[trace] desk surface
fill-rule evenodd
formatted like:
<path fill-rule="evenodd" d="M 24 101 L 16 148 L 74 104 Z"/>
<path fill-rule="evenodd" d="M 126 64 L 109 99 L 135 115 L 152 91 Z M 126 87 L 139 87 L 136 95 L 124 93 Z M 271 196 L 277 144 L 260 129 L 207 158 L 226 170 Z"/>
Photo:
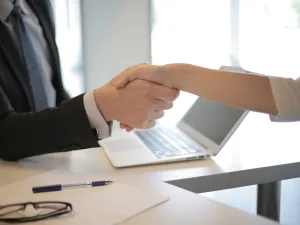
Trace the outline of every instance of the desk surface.
<path fill-rule="evenodd" d="M 119 169 L 112 167 L 109 161 L 101 149 L 91 149 L 69 153 L 53 154 L 29 158 L 16 163 L 11 163 L 0 161 L 0 186 L 4 185 L 54 169 L 63 168 L 73 171 L 114 176 L 116 180 L 127 182 L 139 187 L 151 188 L 160 194 L 167 194 L 172 200 L 129 220 L 125 224 L 229 224 L 256 224 L 273 224 L 275 223 L 248 214 L 212 201 L 198 195 L 163 182 L 173 180 L 169 183 L 197 192 L 210 191 L 227 188 L 272 181 L 272 179 L 285 179 L 300 176 L 300 152 L 296 133 L 299 133 L 299 123 L 287 124 L 271 124 L 265 116 L 253 113 L 249 115 L 233 137 L 217 157 L 211 160 L 166 164 L 131 168 Z M 277 164 L 282 166 L 278 172 Z"/>
<path fill-rule="evenodd" d="M 260 217 L 249 214 L 213 201 L 193 193 L 174 186 L 161 181 L 157 171 L 153 173 L 149 172 L 143 173 L 137 169 L 117 170 L 112 167 L 107 159 L 101 149 L 92 149 L 71 153 L 55 154 L 32 158 L 19 163 L 11 163 L 1 162 L 0 171 L 1 176 L 0 186 L 33 176 L 53 169 L 62 168 L 62 172 L 68 177 L 68 171 L 79 171 L 95 175 L 106 177 L 123 183 L 127 183 L 140 188 L 154 191 L 156 193 L 162 195 L 169 196 L 170 200 L 155 207 L 131 219 L 121 224 L 128 225 L 142 224 L 149 225 L 162 225 L 171 224 L 175 225 L 190 224 L 202 224 L 207 225 L 215 224 L 250 225 L 254 224 L 261 225 L 275 225 L 276 223 Z"/>

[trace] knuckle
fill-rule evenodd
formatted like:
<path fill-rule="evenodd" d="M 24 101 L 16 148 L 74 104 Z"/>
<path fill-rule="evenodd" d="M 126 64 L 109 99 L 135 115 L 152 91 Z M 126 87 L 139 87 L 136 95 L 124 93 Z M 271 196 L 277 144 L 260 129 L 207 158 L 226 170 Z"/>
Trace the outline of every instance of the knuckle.
<path fill-rule="evenodd" d="M 172 91 L 170 95 L 171 100 L 173 101 L 177 99 L 180 93 L 178 90 L 172 89 Z"/>
<path fill-rule="evenodd" d="M 152 120 L 148 122 L 148 126 L 146 127 L 150 128 L 154 127 L 156 125 L 156 121 L 154 120 Z"/>
<path fill-rule="evenodd" d="M 151 126 L 154 127 L 156 125 L 156 121 L 154 120 L 151 122 Z"/>
<path fill-rule="evenodd" d="M 172 109 L 174 104 L 172 103 L 174 102 L 169 102 L 168 107 L 168 109 Z"/>
<path fill-rule="evenodd" d="M 171 101 L 164 101 L 162 104 L 162 109 L 167 110 L 172 108 L 173 106 L 173 102 Z"/>
<path fill-rule="evenodd" d="M 164 117 L 165 113 L 164 111 L 160 111 L 158 115 L 158 119 Z"/>

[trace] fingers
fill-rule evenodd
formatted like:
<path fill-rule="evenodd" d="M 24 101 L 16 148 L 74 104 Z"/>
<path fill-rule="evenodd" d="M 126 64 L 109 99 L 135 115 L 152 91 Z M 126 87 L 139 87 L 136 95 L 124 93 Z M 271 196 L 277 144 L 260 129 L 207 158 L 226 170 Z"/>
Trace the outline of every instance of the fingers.
<path fill-rule="evenodd" d="M 122 72 L 122 73 L 127 72 L 132 69 L 142 65 L 149 65 L 149 63 L 148 62 L 145 62 L 138 64 L 131 66 L 130 66 L 126 69 L 123 71 Z"/>
<path fill-rule="evenodd" d="M 156 121 L 155 120 L 151 120 L 149 121 L 144 125 L 142 129 L 148 129 L 152 128 L 156 125 Z"/>
<path fill-rule="evenodd" d="M 148 122 L 143 125 L 140 129 L 147 129 L 152 128 L 156 125 L 156 121 L 154 120 L 149 120 Z M 128 125 L 126 125 L 122 123 L 120 123 L 120 127 L 121 129 L 125 129 L 127 132 L 131 132 L 134 128 Z M 162 118 L 164 115 L 164 112 L 162 111 L 163 113 L 160 113 L 156 114 L 157 119 Z"/>
<path fill-rule="evenodd" d="M 130 82 L 137 79 L 142 80 L 144 80 L 162 85 L 167 87 L 180 89 L 176 87 L 179 86 L 176 81 L 177 79 L 173 75 L 174 71 L 168 70 L 164 67 L 156 65 L 150 65 L 147 63 L 142 63 L 127 68 L 126 70 L 122 71 L 119 75 L 112 79 L 111 83 L 116 87 L 118 88 L 122 88 L 124 87 Z"/>
<path fill-rule="evenodd" d="M 134 112 L 132 113 L 128 113 L 129 116 L 125 117 L 120 116 L 122 122 L 124 122 L 120 124 L 120 129 L 126 129 L 128 132 L 133 130 L 133 128 L 148 129 L 154 127 L 156 123 L 156 120 L 162 118 L 164 115 L 164 110 L 172 109 L 173 105 L 173 101 L 177 98 L 179 94 L 178 90 L 166 87 L 147 81 L 139 81 L 135 81 L 122 90 L 118 90 L 122 92 L 129 93 L 129 97 L 134 97 L 133 100 L 129 99 L 128 102 L 133 106 L 129 108 L 132 108 L 136 110 L 128 110 L 128 105 L 124 108 L 125 111 Z M 131 94 L 131 92 L 136 93 L 140 94 Z M 123 105 L 122 101 L 120 104 Z"/>
<path fill-rule="evenodd" d="M 163 110 L 158 110 L 160 111 L 153 111 L 146 121 L 145 121 L 141 127 L 137 127 L 140 129 L 148 129 L 154 127 L 156 124 L 156 120 L 160 119 L 164 117 L 165 113 Z M 126 129 L 127 132 L 129 132 L 133 130 L 134 128 L 128 125 L 121 123 L 120 124 L 120 128 L 122 129 Z"/>
<path fill-rule="evenodd" d="M 172 108 L 173 106 L 173 102 L 171 101 L 165 101 L 157 99 L 154 99 L 153 105 L 153 109 L 158 111 L 163 110 L 168 110 Z"/>
<path fill-rule="evenodd" d="M 122 123 L 120 123 L 120 128 L 123 129 L 127 126 L 126 125 Z"/>
<path fill-rule="evenodd" d="M 127 132 L 131 132 L 134 128 L 130 127 L 131 126 L 126 126 L 126 128 L 125 128 Z"/>
<path fill-rule="evenodd" d="M 124 129 L 128 132 L 132 131 L 134 128 L 128 125 L 121 123 L 120 124 L 120 128 L 123 129 Z"/>
<path fill-rule="evenodd" d="M 179 91 L 175 89 L 170 88 L 162 86 L 163 85 L 153 84 L 154 88 L 153 93 L 153 97 L 155 97 L 157 99 L 167 101 L 172 101 L 176 100 L 179 95 Z"/>
<path fill-rule="evenodd" d="M 121 123 L 120 124 L 120 128 L 123 129 L 124 129 L 128 132 L 132 131 L 134 128 L 128 125 Z"/>
<path fill-rule="evenodd" d="M 160 119 L 164 116 L 165 112 L 162 110 L 159 111 L 154 111 L 147 122 L 145 123 L 147 124 L 140 128 L 143 129 L 148 129 L 154 127 L 156 123 L 155 120 Z M 128 125 L 121 123 L 120 122 L 120 127 L 121 129 L 125 129 L 127 132 L 131 132 L 134 128 Z"/>
<path fill-rule="evenodd" d="M 137 79 L 139 74 L 137 73 L 138 72 L 133 70 L 139 68 L 140 68 L 144 66 L 146 68 L 145 66 L 149 66 L 149 63 L 145 62 L 143 63 L 142 63 L 135 65 L 129 67 L 123 71 L 116 77 L 114 79 L 114 85 L 118 88 L 122 88 L 126 86 L 130 81 Z"/>
<path fill-rule="evenodd" d="M 165 113 L 164 111 L 156 111 L 154 114 L 155 119 L 160 119 L 164 117 Z"/>

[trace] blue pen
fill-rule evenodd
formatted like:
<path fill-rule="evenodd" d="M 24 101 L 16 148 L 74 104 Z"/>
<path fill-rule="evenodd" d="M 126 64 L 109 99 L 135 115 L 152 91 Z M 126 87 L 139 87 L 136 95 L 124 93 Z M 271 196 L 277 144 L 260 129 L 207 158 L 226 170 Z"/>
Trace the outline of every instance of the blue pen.
<path fill-rule="evenodd" d="M 103 186 L 108 185 L 113 183 L 113 181 L 108 180 L 104 180 L 102 181 L 94 181 L 82 183 L 68 184 L 59 184 L 44 186 L 37 186 L 32 188 L 33 193 L 38 193 L 49 192 L 60 191 L 65 189 L 74 188 L 92 187 L 99 186 Z"/>

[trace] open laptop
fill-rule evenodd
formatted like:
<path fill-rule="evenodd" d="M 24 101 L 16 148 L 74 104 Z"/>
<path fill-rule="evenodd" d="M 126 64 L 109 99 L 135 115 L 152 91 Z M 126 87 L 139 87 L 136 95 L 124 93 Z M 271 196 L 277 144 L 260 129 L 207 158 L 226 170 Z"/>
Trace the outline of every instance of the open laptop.
<path fill-rule="evenodd" d="M 225 144 L 236 130 L 246 115 L 247 111 L 233 108 L 204 99 L 199 97 L 179 122 L 173 126 L 169 126 L 159 125 L 151 129 L 143 131 L 138 130 L 130 133 L 122 132 L 100 142 L 112 164 L 116 167 L 124 167 L 163 163 L 201 159 L 217 155 Z"/>

